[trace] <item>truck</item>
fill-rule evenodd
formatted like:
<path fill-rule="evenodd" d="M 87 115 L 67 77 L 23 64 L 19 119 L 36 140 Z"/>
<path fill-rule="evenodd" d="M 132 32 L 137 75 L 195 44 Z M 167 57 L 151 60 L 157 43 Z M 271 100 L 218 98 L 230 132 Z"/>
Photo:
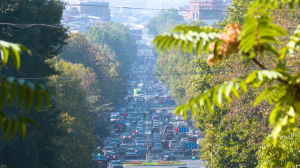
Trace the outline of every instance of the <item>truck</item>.
<path fill-rule="evenodd" d="M 143 92 L 143 90 L 139 88 L 135 89 L 134 90 L 134 96 L 136 97 L 142 94 Z"/>

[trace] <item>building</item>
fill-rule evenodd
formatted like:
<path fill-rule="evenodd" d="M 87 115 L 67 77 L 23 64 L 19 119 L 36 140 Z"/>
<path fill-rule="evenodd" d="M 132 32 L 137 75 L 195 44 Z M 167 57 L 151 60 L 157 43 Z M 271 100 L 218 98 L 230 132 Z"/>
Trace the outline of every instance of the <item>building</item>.
<path fill-rule="evenodd" d="M 226 15 L 226 9 L 225 2 L 222 0 L 190 0 L 190 4 L 189 11 L 187 14 L 187 19 L 192 20 L 219 20 L 219 22 L 223 22 L 222 21 Z M 230 2 L 228 1 L 226 0 L 226 2 Z"/>
<path fill-rule="evenodd" d="M 106 22 L 110 21 L 110 14 L 109 3 L 107 2 L 86 1 L 85 1 L 80 1 L 76 2 L 71 2 L 67 5 L 74 11 L 75 11 L 74 8 L 76 8 L 79 13 L 82 14 L 86 14 L 89 16 L 93 16 L 100 17 L 102 21 Z"/>

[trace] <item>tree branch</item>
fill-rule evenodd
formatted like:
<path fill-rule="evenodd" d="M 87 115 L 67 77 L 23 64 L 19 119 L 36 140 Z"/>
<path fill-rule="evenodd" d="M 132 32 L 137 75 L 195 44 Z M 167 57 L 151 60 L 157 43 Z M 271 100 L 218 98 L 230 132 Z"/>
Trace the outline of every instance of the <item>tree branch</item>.
<path fill-rule="evenodd" d="M 259 67 L 263 69 L 267 69 L 264 65 L 259 62 L 256 58 L 252 58 L 252 61 L 256 63 Z"/>
<path fill-rule="evenodd" d="M 254 64 L 257 64 L 260 68 L 265 69 L 267 69 L 264 65 L 259 62 L 256 58 L 252 58 L 252 61 L 256 63 Z M 287 84 L 289 83 L 281 78 L 277 78 L 277 81 L 281 82 L 285 84 Z"/>

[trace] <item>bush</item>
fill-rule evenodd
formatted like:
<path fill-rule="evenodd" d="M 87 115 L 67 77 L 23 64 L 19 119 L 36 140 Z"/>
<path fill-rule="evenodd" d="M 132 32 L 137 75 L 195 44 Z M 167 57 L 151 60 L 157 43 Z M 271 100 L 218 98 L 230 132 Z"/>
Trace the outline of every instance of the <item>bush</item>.
<path fill-rule="evenodd" d="M 159 161 L 156 163 L 161 164 L 177 164 L 181 162 L 177 161 Z"/>
<path fill-rule="evenodd" d="M 128 162 L 123 163 L 125 164 L 142 164 L 142 162 L 140 161 L 132 161 Z"/>

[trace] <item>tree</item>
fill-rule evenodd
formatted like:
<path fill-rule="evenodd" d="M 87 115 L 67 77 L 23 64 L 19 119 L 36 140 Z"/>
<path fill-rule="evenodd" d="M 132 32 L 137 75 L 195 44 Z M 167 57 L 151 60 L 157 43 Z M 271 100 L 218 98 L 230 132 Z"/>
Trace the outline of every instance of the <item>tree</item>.
<path fill-rule="evenodd" d="M 160 33 L 162 33 L 166 31 L 168 32 L 175 24 L 180 24 L 181 21 L 183 21 L 183 17 L 182 16 L 178 14 L 178 10 L 173 8 L 171 8 L 167 10 L 161 10 L 157 17 L 155 16 L 151 18 L 146 26 L 148 29 L 148 34 L 150 35 L 154 35 L 154 36 Z M 166 30 L 164 28 L 167 26 L 172 26 L 171 28 Z M 174 20 L 172 21 L 173 23 L 171 25 L 170 21 L 168 24 L 168 20 Z M 161 29 L 162 28 L 164 29 Z"/>
<path fill-rule="evenodd" d="M 51 76 L 48 85 L 55 88 L 57 94 L 53 96 L 53 101 L 57 104 L 55 108 L 61 110 L 61 121 L 60 125 L 67 129 L 67 135 L 59 138 L 54 142 L 59 145 L 63 145 L 64 147 L 60 155 L 60 161 L 63 163 L 58 167 L 86 167 L 92 159 L 91 153 L 93 152 L 96 141 L 96 137 L 93 136 L 94 129 L 93 125 L 95 121 L 92 115 L 89 114 L 89 104 L 86 99 L 90 96 L 101 94 L 96 89 L 96 84 L 97 80 L 92 69 L 88 67 L 86 68 L 81 64 L 73 64 L 57 58 L 48 61 L 57 70 L 61 72 L 60 76 L 56 75 Z"/>
<path fill-rule="evenodd" d="M 67 41 L 69 43 L 63 48 L 63 52 L 60 55 L 60 57 L 67 61 L 69 61 L 75 64 L 80 63 L 87 67 L 91 67 L 98 77 L 97 87 L 101 92 L 101 96 L 98 97 L 101 106 L 108 103 L 118 103 L 126 94 L 124 85 L 123 87 L 124 78 L 117 78 L 123 76 L 123 72 L 120 66 L 115 59 L 115 55 L 108 45 L 104 44 L 104 46 L 99 45 L 95 45 L 88 41 L 82 33 L 69 34 L 71 35 Z"/>
<path fill-rule="evenodd" d="M 269 122 L 273 127 L 272 134 L 273 144 L 276 145 L 280 132 L 287 133 L 292 128 L 295 132 L 297 124 L 296 122 L 299 114 L 299 102 L 298 93 L 299 75 L 296 68 L 286 66 L 286 61 L 294 62 L 298 60 L 290 57 L 297 51 L 299 39 L 298 28 L 295 31 L 283 45 L 279 37 L 288 37 L 286 30 L 274 23 L 271 18 L 271 13 L 281 13 L 278 9 L 277 5 L 282 8 L 283 6 L 288 4 L 293 9 L 295 1 L 287 2 L 274 2 L 267 6 L 265 1 L 254 1 L 251 5 L 245 17 L 243 27 L 235 23 L 228 24 L 224 30 L 213 28 L 181 25 L 174 28 L 172 33 L 165 35 L 158 35 L 153 42 L 157 44 L 157 49 L 161 48 L 161 52 L 166 49 L 170 50 L 175 43 L 175 48 L 180 45 L 182 50 L 193 53 L 193 48 L 199 56 L 203 48 L 204 52 L 210 53 L 206 62 L 212 66 L 232 57 L 231 55 L 236 54 L 246 61 L 255 63 L 252 66 L 256 65 L 255 69 L 262 69 L 252 71 L 246 75 L 238 76 L 227 82 L 222 82 L 204 91 L 199 95 L 189 100 L 189 102 L 178 107 L 174 113 L 184 115 L 188 109 L 195 115 L 197 115 L 196 106 L 203 113 L 206 109 L 214 114 L 217 105 L 220 109 L 225 102 L 232 102 L 236 103 L 239 98 L 241 93 L 259 89 L 263 90 L 259 95 L 255 95 L 256 99 L 253 103 L 254 108 L 265 100 L 271 105 L 275 105 L 269 116 Z M 268 62 L 265 66 L 262 62 L 266 58 L 262 56 L 268 56 Z M 276 68 L 268 67 L 266 65 L 275 65 Z M 286 7 L 282 9 L 288 10 Z"/>
<path fill-rule="evenodd" d="M 58 55 L 62 51 L 62 47 L 66 44 L 65 41 L 68 37 L 67 32 L 67 28 L 57 28 L 55 27 L 61 24 L 61 19 L 64 7 L 64 3 L 62 1 L 48 0 L 3 0 L 1 4 L 0 14 L 1 22 L 6 23 L 16 24 L 16 26 L 1 24 L 0 27 L 0 39 L 15 43 L 24 44 L 31 49 L 31 55 L 24 53 L 20 59 L 20 60 L 24 66 L 19 71 L 15 71 L 12 65 L 12 61 L 9 61 L 7 66 L 1 69 L 1 73 L 7 76 L 24 77 L 36 78 L 39 77 L 46 77 L 57 73 L 53 68 L 52 70 L 45 60 L 50 59 Z M 45 24 L 51 26 L 38 26 L 32 25 L 33 23 L 38 24 Z M 21 25 L 26 24 L 28 25 Z"/>
<path fill-rule="evenodd" d="M 200 27 L 205 26 L 207 26 L 206 22 L 201 20 L 193 20 L 188 24 L 191 25 L 196 25 Z"/>

